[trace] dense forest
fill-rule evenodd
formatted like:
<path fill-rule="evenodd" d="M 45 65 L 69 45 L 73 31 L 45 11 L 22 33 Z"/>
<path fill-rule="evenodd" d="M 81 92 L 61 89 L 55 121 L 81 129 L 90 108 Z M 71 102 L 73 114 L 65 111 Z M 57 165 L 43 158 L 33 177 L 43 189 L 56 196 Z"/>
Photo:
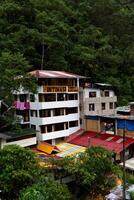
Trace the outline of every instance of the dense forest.
<path fill-rule="evenodd" d="M 123 105 L 130 101 L 134 101 L 134 17 L 134 5 L 133 1 L 127 0 L 20 0 L 0 0 L 0 77 L 1 75 L 0 85 L 4 84 L 8 86 L 13 73 L 16 74 L 20 74 L 30 70 L 37 69 L 63 70 L 91 77 L 92 81 L 99 82 L 112 83 L 119 97 L 119 105 Z"/>

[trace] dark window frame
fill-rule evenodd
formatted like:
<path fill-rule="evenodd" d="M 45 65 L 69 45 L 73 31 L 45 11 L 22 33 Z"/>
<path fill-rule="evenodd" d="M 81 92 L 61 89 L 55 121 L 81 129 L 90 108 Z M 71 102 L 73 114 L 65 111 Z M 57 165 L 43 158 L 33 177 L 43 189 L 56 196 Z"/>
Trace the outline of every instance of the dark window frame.
<path fill-rule="evenodd" d="M 96 91 L 90 91 L 89 94 L 89 98 L 96 98 Z"/>
<path fill-rule="evenodd" d="M 95 104 L 94 103 L 90 103 L 89 106 L 89 111 L 95 111 Z"/>

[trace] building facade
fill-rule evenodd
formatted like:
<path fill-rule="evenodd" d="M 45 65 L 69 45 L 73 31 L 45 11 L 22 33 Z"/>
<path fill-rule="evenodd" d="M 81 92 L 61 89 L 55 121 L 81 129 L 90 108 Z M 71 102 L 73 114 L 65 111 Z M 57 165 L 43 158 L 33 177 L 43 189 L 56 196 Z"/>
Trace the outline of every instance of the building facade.
<path fill-rule="evenodd" d="M 88 84 L 81 90 L 80 94 L 81 104 L 80 109 L 81 107 L 81 118 L 83 121 L 83 125 L 86 131 L 87 130 L 93 131 L 98 132 L 99 132 L 105 127 L 100 127 L 105 125 L 102 122 L 101 124 L 99 116 L 106 116 L 113 115 L 115 114 L 115 110 L 117 99 L 117 97 L 114 92 L 111 86 L 112 85 L 107 84 L 97 83 L 95 84 Z"/>
<path fill-rule="evenodd" d="M 82 77 L 74 74 L 58 71 L 37 70 L 30 73 L 37 78 L 38 84 L 38 90 L 37 94 L 30 94 L 25 91 L 21 91 L 15 95 L 15 99 L 16 115 L 20 118 L 20 122 L 23 127 L 27 127 L 34 128 L 37 132 L 37 141 L 47 141 L 53 144 L 57 143 L 60 139 L 68 136 L 72 134 L 80 129 L 80 122 L 79 99 L 79 79 L 84 77 Z"/>

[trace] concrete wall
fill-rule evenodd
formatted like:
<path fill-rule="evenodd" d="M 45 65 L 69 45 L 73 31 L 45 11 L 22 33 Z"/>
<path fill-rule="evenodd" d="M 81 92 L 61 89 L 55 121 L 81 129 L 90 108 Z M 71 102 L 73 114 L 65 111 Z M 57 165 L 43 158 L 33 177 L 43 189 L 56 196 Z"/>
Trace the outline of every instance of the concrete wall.
<path fill-rule="evenodd" d="M 117 101 L 117 97 L 115 96 L 114 91 L 110 90 L 108 90 L 109 92 L 109 96 L 104 96 L 105 92 L 106 91 L 101 91 L 100 89 L 96 89 L 84 88 L 83 93 L 83 111 L 84 115 L 108 115 L 115 114 L 115 102 Z M 96 97 L 89 97 L 89 92 L 96 92 Z M 89 104 L 94 104 L 94 109 L 93 111 L 89 110 Z M 105 103 L 105 108 L 103 111 L 102 107 L 102 103 Z M 110 107 L 110 103 L 113 103 L 113 108 L 111 109 Z M 81 98 L 80 100 L 82 101 Z"/>

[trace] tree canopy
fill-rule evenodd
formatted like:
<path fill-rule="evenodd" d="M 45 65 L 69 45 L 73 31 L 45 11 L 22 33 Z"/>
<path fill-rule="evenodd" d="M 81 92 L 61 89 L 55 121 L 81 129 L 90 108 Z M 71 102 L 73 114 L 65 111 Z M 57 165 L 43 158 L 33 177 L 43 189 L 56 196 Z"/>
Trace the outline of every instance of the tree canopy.
<path fill-rule="evenodd" d="M 15 145 L 8 145 L 4 147 L 4 148 L 0 150 L 0 189 L 1 193 L 0 194 L 0 198 L 8 200 L 42 200 L 68 200 L 72 197 L 71 196 L 66 186 L 62 185 L 56 181 L 40 167 L 39 162 L 34 152 L 33 153 L 30 149 L 26 149 L 22 147 Z"/>
<path fill-rule="evenodd" d="M 92 77 L 93 81 L 98 81 L 112 83 L 116 88 L 117 95 L 119 96 L 119 104 L 123 104 L 133 100 L 134 80 L 133 76 L 134 68 L 133 66 L 134 62 L 134 39 L 134 5 L 133 1 L 125 0 L 93 0 L 55 0 L 51 1 L 45 0 L 25 0 L 21 1 L 15 0 L 2 0 L 0 7 L 0 30 L 1 28 L 0 38 L 1 57 L 14 55 L 18 56 L 25 60 L 24 64 L 21 65 L 21 69 L 27 67 L 26 71 L 33 69 L 42 69 L 65 70 Z M 17 65 L 10 65 L 16 70 Z M 0 66 L 0 71 L 3 70 L 3 65 Z M 10 76 L 9 70 L 6 74 Z M 8 66 L 4 64 L 8 71 Z M 31 68 L 28 67 L 30 63 Z"/>
<path fill-rule="evenodd" d="M 122 174 L 120 170 L 112 161 L 112 153 L 105 149 L 101 147 L 90 147 L 90 148 L 85 151 L 85 152 L 81 153 L 76 157 L 75 158 L 71 157 L 66 158 L 61 161 L 57 161 L 57 166 L 62 169 L 62 174 L 70 174 L 74 176 L 75 176 L 75 180 L 76 184 L 82 188 L 81 193 L 85 194 L 84 193 L 84 192 L 90 195 L 90 199 L 95 199 L 95 198 L 98 194 L 102 194 L 104 195 L 108 190 L 116 185 L 116 181 L 117 177 L 121 176 Z"/>
<path fill-rule="evenodd" d="M 35 177 L 37 177 L 38 171 L 39 173 L 37 162 L 35 155 L 31 150 L 25 149 L 16 145 L 8 145 L 10 146 L 5 146 L 4 148 L 0 150 L 0 189 L 2 192 L 3 198 L 11 199 L 15 199 L 19 194 L 20 190 L 35 182 Z"/>
<path fill-rule="evenodd" d="M 57 182 L 52 179 L 48 178 L 46 178 L 42 181 L 44 182 L 38 182 L 40 183 L 31 186 L 24 190 L 21 195 L 19 200 L 51 200 L 51 199 L 56 200 L 70 200 L 71 196 L 66 186 L 61 184 Z"/>

